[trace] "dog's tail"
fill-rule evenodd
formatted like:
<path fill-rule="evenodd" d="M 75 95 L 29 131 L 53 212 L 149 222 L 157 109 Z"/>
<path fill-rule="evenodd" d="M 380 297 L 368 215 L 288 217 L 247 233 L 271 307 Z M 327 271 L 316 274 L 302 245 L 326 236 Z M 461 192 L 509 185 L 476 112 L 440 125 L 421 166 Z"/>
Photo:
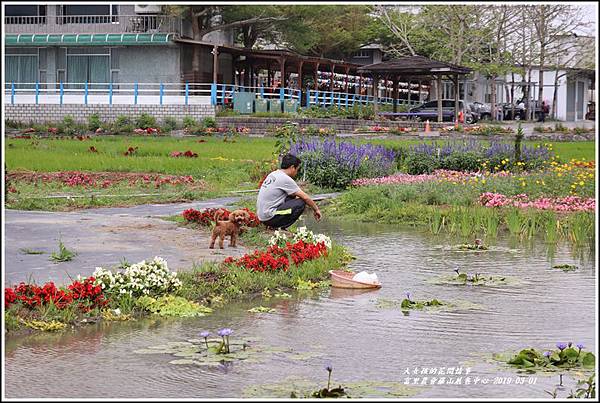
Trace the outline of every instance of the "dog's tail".
<path fill-rule="evenodd" d="M 221 220 L 222 220 L 226 221 L 227 211 L 221 208 L 216 211 L 215 212 L 213 216 L 214 221 L 217 222 Z"/>

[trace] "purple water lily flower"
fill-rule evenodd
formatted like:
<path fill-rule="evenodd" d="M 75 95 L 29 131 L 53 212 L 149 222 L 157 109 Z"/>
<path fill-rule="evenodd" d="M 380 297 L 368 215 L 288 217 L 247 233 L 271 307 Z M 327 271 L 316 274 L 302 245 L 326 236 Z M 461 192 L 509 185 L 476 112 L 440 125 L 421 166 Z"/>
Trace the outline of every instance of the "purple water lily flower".
<path fill-rule="evenodd" d="M 333 368 L 332 365 L 332 363 L 331 362 L 327 362 L 325 368 L 328 372 L 331 372 Z"/>
<path fill-rule="evenodd" d="M 231 335 L 233 332 L 233 330 L 228 328 L 223 328 L 218 331 L 218 335 L 222 337 Z"/>
<path fill-rule="evenodd" d="M 408 292 L 405 293 L 407 299 L 410 301 L 410 293 Z"/>
<path fill-rule="evenodd" d="M 210 332 L 206 331 L 202 331 L 204 332 L 200 332 L 200 336 L 204 338 L 206 338 L 210 336 Z"/>
<path fill-rule="evenodd" d="M 568 347 L 566 343 L 560 343 L 560 342 L 556 344 L 556 347 L 560 350 L 562 351 L 563 350 Z"/>
<path fill-rule="evenodd" d="M 552 353 L 551 351 L 547 351 L 545 352 L 544 352 L 543 356 L 544 354 L 544 356 L 549 358 L 552 354 Z"/>
<path fill-rule="evenodd" d="M 585 346 L 581 343 L 579 343 L 575 346 L 580 350 L 582 350 L 584 347 Z"/>

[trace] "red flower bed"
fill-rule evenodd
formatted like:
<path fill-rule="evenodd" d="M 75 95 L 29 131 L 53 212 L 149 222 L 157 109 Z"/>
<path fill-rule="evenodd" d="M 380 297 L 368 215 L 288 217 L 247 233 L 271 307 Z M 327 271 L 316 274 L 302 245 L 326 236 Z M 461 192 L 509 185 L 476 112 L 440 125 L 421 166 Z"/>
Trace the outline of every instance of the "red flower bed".
<path fill-rule="evenodd" d="M 198 157 L 198 154 L 191 151 L 192 150 L 188 150 L 184 152 L 176 151 L 171 152 L 170 155 L 172 157 L 183 157 L 194 158 Z"/>
<path fill-rule="evenodd" d="M 228 220 L 231 211 L 224 208 L 208 208 L 201 211 L 192 209 L 185 210 L 182 214 L 184 219 L 188 222 L 195 222 L 205 226 L 209 226 L 218 220 Z M 259 226 L 260 222 L 256 214 L 247 208 L 241 209 L 249 213 L 249 217 L 244 224 L 250 227 L 254 227 Z"/>
<path fill-rule="evenodd" d="M 267 248 L 265 252 L 256 250 L 251 254 L 245 255 L 238 259 L 230 257 L 224 260 L 224 264 L 232 264 L 238 267 L 242 267 L 256 272 L 275 271 L 281 270 L 286 271 L 289 269 L 290 259 L 297 265 L 307 261 L 316 259 L 327 254 L 327 248 L 324 243 L 310 244 L 299 241 L 293 244 L 287 243 L 285 248 L 281 248 L 277 245 L 273 245 Z"/>
<path fill-rule="evenodd" d="M 57 288 L 53 282 L 49 282 L 40 287 L 33 284 L 27 284 L 23 282 L 11 288 L 5 288 L 5 307 L 8 308 L 12 303 L 20 302 L 25 306 L 31 309 L 41 305 L 52 303 L 59 309 L 63 309 L 75 301 L 79 303 L 78 307 L 85 313 L 95 307 L 105 306 L 107 302 L 100 286 L 93 286 L 95 280 L 92 276 L 83 280 L 83 282 L 76 281 L 67 286 L 67 290 Z"/>
<path fill-rule="evenodd" d="M 59 182 L 64 185 L 71 186 L 97 187 L 106 188 L 112 185 L 127 181 L 131 185 L 141 184 L 142 185 L 154 185 L 155 188 L 159 188 L 164 185 L 194 185 L 194 187 L 204 187 L 204 181 L 196 181 L 190 176 L 177 176 L 139 173 L 91 172 L 70 171 L 47 173 L 24 172 L 11 172 L 6 174 L 8 180 L 17 182 L 21 181 L 29 183 L 48 182 Z"/>

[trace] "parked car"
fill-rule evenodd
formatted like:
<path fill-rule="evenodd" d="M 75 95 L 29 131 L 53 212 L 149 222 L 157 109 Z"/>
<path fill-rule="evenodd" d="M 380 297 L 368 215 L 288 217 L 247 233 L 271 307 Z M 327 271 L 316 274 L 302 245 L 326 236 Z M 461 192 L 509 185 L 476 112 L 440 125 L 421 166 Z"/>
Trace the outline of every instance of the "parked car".
<path fill-rule="evenodd" d="M 437 118 L 438 109 L 437 100 L 433 100 L 422 104 L 409 110 L 410 113 L 414 114 L 413 117 L 418 120 L 436 120 Z M 442 111 L 443 121 L 455 121 L 455 100 L 442 100 Z M 477 121 L 477 115 L 473 113 L 472 108 L 469 103 L 465 104 L 465 102 L 459 99 L 459 111 L 464 112 L 464 119 L 465 123 L 473 123 Z"/>
<path fill-rule="evenodd" d="M 513 119 L 512 112 L 513 107 L 511 103 L 505 103 L 501 106 L 503 106 L 503 110 L 504 120 L 518 120 L 516 121 L 525 119 L 524 111 L 520 110 L 516 104 L 514 108 L 515 110 L 515 115 Z M 539 114 L 541 107 L 540 103 L 536 100 L 531 102 L 531 104 L 534 109 L 534 119 L 537 120 L 539 116 Z"/>
<path fill-rule="evenodd" d="M 491 105 L 489 104 L 482 103 L 477 101 L 473 101 L 475 102 L 470 103 L 472 111 L 477 117 L 477 120 L 487 120 L 491 119 Z"/>

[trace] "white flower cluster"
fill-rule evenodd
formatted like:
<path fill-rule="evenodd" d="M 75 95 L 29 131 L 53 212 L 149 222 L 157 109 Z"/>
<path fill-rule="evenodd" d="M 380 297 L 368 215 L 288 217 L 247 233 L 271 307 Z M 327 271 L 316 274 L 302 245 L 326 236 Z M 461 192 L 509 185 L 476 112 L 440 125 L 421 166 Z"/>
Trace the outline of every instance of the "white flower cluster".
<path fill-rule="evenodd" d="M 271 238 L 270 237 L 269 244 L 272 245 L 277 245 L 281 247 L 285 246 L 286 242 L 295 243 L 301 240 L 306 243 L 310 243 L 314 244 L 318 243 L 323 242 L 328 249 L 332 248 L 331 247 L 331 238 L 323 234 L 315 234 L 311 231 L 304 227 L 300 227 L 293 233 L 293 237 L 289 239 L 285 232 L 277 230 Z"/>
<path fill-rule="evenodd" d="M 103 290 L 110 292 L 117 292 L 121 294 L 129 294 L 130 296 L 153 295 L 159 295 L 164 294 L 181 287 L 182 283 L 177 277 L 177 273 L 169 271 L 166 260 L 156 256 L 152 261 L 148 262 L 144 261 L 132 265 L 126 268 L 124 272 L 118 272 L 114 273 L 99 267 L 96 268 L 93 274 L 95 278 L 95 284 L 101 286 Z"/>

